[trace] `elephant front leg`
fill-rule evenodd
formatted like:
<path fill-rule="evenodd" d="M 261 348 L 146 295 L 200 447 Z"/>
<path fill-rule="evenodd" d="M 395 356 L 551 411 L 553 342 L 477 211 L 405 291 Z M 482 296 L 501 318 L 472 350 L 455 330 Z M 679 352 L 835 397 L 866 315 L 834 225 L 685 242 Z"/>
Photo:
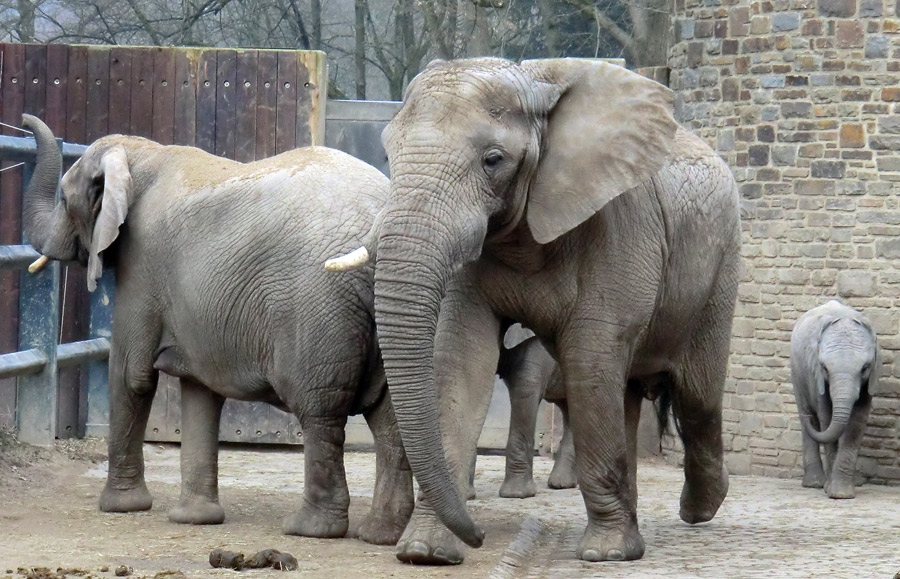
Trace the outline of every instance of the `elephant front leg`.
<path fill-rule="evenodd" d="M 504 480 L 499 490 L 499 496 L 506 498 L 524 498 L 536 496 L 536 486 L 533 475 L 534 436 L 538 412 L 544 388 L 538 372 L 529 372 L 528 366 L 512 369 L 505 381 L 509 392 L 511 408 L 509 431 L 505 454 L 506 463 Z"/>
<path fill-rule="evenodd" d="M 589 338 L 574 341 L 580 346 L 564 349 L 562 364 L 575 446 L 575 458 L 579 483 L 587 511 L 588 523 L 576 555 L 587 561 L 632 560 L 641 558 L 644 553 L 644 542 L 637 525 L 636 500 L 631 483 L 625 428 L 624 396 L 625 378 L 623 361 L 628 357 L 619 352 L 592 353 L 583 345 L 599 342 Z"/>
<path fill-rule="evenodd" d="M 866 399 L 858 401 L 852 412 L 850 420 L 844 432 L 839 439 L 831 470 L 825 485 L 825 491 L 831 499 L 850 499 L 855 498 L 855 477 L 858 452 L 861 445 L 869 412 L 871 407 L 871 397 L 866 394 Z"/>
<path fill-rule="evenodd" d="M 446 457 L 455 480 L 457 493 L 464 499 L 469 491 L 471 466 L 474 462 L 477 444 L 491 399 L 499 353 L 499 321 L 490 309 L 476 298 L 449 291 L 443 303 L 435 339 L 434 370 L 440 408 L 440 425 Z M 397 558 L 408 563 L 434 565 L 460 564 L 464 560 L 466 547 L 437 517 L 427 498 L 421 498 L 416 504 L 412 518 L 397 545 L 396 552 Z"/>
<path fill-rule="evenodd" d="M 809 488 L 824 488 L 826 477 L 822 461 L 819 444 L 810 437 L 806 430 L 801 428 L 803 472 L 802 486 Z M 814 427 L 818 428 L 818 422 L 815 416 L 811 416 L 811 422 Z"/>
<path fill-rule="evenodd" d="M 100 498 L 100 510 L 106 512 L 129 512 L 149 510 L 152 506 L 153 499 L 147 488 L 144 476 L 143 441 L 157 382 L 157 375 L 148 357 L 145 364 L 139 364 L 141 356 L 133 356 L 127 370 L 125 353 L 118 347 L 114 338 L 109 363 L 109 390 L 110 420 L 108 440 L 108 457 L 109 463 L 107 481 Z"/>
<path fill-rule="evenodd" d="M 365 417 L 372 432 L 375 443 L 376 465 L 375 487 L 371 509 L 359 528 L 359 538 L 367 543 L 386 545 L 395 545 L 409 521 L 413 510 L 414 498 L 412 472 L 408 463 L 394 414 L 389 393 L 385 392 L 381 400 Z"/>
<path fill-rule="evenodd" d="M 300 419 L 304 437 L 304 459 L 305 463 L 303 504 L 299 511 L 285 518 L 283 525 L 283 534 L 323 538 L 337 538 L 346 536 L 349 525 L 348 512 L 350 500 L 343 462 L 343 447 L 345 435 L 346 415 L 339 418 L 316 418 Z"/>
<path fill-rule="evenodd" d="M 548 487 L 552 489 L 562 489 L 575 488 L 577 484 L 577 471 L 575 461 L 575 450 L 567 402 L 555 402 L 562 414 L 562 421 L 563 433 L 558 450 L 554 455 L 554 464 L 548 479 Z"/>
<path fill-rule="evenodd" d="M 182 440 L 180 457 L 182 483 L 180 500 L 169 512 L 169 520 L 176 523 L 197 524 L 221 524 L 225 519 L 224 511 L 219 502 L 217 481 L 218 469 L 218 444 L 220 417 L 225 399 L 201 384 L 181 378 Z"/>

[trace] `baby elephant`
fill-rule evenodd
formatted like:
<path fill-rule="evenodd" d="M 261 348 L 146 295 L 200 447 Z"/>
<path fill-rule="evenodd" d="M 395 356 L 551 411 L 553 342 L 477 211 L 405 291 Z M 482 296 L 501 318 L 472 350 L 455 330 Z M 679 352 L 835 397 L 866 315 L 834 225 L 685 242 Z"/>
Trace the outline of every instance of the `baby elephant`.
<path fill-rule="evenodd" d="M 832 300 L 805 313 L 796 324 L 791 336 L 791 379 L 802 427 L 804 475 L 802 485 L 806 487 L 824 488 L 830 498 L 855 498 L 854 475 L 858 452 L 871 406 L 871 391 L 878 379 L 879 355 L 876 336 L 868 320 L 858 311 Z M 819 449 L 821 443 L 824 447 L 826 460 L 824 470 Z"/>

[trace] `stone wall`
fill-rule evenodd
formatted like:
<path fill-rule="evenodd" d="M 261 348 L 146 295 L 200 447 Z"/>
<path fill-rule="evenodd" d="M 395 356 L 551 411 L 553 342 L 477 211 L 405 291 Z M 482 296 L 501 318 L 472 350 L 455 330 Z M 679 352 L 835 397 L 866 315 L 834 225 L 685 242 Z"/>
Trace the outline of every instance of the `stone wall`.
<path fill-rule="evenodd" d="M 670 85 L 675 91 L 678 120 L 704 138 L 732 166 L 741 194 L 746 273 L 740 289 L 733 334 L 731 367 L 725 395 L 724 425 L 728 464 L 732 473 L 798 477 L 801 471 L 801 434 L 789 378 L 789 337 L 797 316 L 834 296 L 864 312 L 875 324 L 883 350 L 882 378 L 874 393 L 874 401 L 858 469 L 874 482 L 900 482 L 900 327 L 900 153 L 900 0 L 675 0 L 673 46 L 670 55 Z"/>

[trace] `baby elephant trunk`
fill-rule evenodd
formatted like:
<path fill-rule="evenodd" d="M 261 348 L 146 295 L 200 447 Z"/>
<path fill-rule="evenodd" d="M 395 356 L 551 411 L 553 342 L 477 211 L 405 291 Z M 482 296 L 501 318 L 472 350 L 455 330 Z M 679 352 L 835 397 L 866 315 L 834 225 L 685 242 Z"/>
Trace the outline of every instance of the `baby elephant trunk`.
<path fill-rule="evenodd" d="M 818 432 L 806 421 L 806 429 L 812 439 L 821 444 L 833 443 L 838 440 L 843 433 L 848 423 L 852 409 L 859 397 L 860 389 L 859 377 L 841 374 L 833 376 L 829 384 L 830 396 L 832 404 L 832 411 L 831 422 L 825 431 Z"/>

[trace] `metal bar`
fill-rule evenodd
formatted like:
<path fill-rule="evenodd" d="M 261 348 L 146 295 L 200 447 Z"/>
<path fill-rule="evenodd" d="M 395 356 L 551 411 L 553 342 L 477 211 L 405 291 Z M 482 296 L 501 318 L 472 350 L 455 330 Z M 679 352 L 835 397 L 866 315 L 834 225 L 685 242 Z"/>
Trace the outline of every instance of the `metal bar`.
<path fill-rule="evenodd" d="M 30 137 L 16 137 L 0 135 L 0 159 L 12 162 L 34 162 L 36 151 L 36 147 L 35 140 Z M 71 162 L 77 160 L 87 150 L 87 146 L 78 144 L 66 143 L 62 143 L 62 151 L 64 162 Z"/>
<path fill-rule="evenodd" d="M 25 269 L 34 261 L 40 257 L 40 253 L 35 250 L 31 245 L 0 245 L 0 269 Z"/>
<path fill-rule="evenodd" d="M 56 435 L 58 398 L 57 359 L 60 266 L 58 261 L 51 261 L 43 270 L 35 274 L 30 274 L 26 271 L 21 274 L 19 301 L 20 322 L 19 327 L 19 347 L 25 349 L 36 349 L 47 353 L 47 363 L 40 372 L 17 377 L 17 436 L 20 441 L 31 444 L 49 446 L 54 443 Z M 23 183 L 27 184 L 33 171 L 33 163 L 25 166 L 25 176 Z"/>
<path fill-rule="evenodd" d="M 85 427 L 85 436 L 104 436 L 108 434 L 109 416 L 109 392 L 108 381 L 109 365 L 105 360 L 97 359 L 87 364 L 87 415 Z M 90 295 L 90 335 L 111 340 L 112 317 L 115 288 L 115 271 L 111 268 L 104 268 L 103 274 L 98 281 L 98 288 Z"/>
<path fill-rule="evenodd" d="M 36 348 L 24 351 L 16 352 L 0 355 L 0 379 L 32 374 L 41 371 L 46 365 L 48 361 L 48 357 Z"/>
<path fill-rule="evenodd" d="M 59 368 L 72 366 L 87 362 L 107 359 L 110 351 L 110 341 L 106 338 L 97 338 L 87 340 L 61 344 L 57 348 L 57 364 Z"/>

